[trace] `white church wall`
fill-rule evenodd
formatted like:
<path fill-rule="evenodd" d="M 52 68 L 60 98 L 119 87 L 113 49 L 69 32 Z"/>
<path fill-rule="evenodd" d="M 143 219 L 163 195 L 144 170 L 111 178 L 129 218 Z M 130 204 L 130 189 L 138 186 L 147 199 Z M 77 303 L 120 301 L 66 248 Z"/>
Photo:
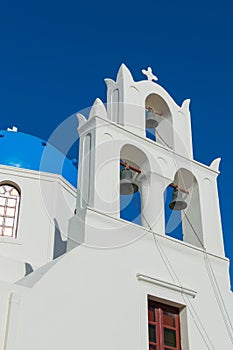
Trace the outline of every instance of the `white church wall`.
<path fill-rule="evenodd" d="M 168 237 L 157 235 L 155 241 L 151 232 L 143 235 L 137 240 L 126 243 L 122 246 L 109 247 L 82 245 L 61 258 L 37 283 L 25 298 L 22 294 L 22 311 L 19 316 L 16 350 L 23 348 L 36 350 L 50 348 L 60 349 L 81 347 L 83 350 L 92 348 L 111 349 L 128 348 L 147 350 L 148 343 L 147 326 L 147 298 L 148 294 L 166 303 L 182 307 L 186 313 L 181 321 L 185 350 L 193 350 L 206 347 L 219 349 L 230 350 L 232 345 L 227 330 L 216 293 L 218 287 L 221 292 L 226 307 L 230 309 L 228 269 L 228 260 L 205 254 L 202 250 Z M 213 280 L 209 273 L 208 263 L 214 268 L 217 287 L 213 287 Z M 102 228 L 96 228 L 97 234 L 102 232 Z M 128 228 L 127 223 L 122 231 L 127 232 Z M 25 331 L 30 327 L 30 335 Z"/>
<path fill-rule="evenodd" d="M 54 249 L 55 229 L 58 228 L 60 233 L 63 233 L 63 237 L 65 241 L 64 233 L 67 232 L 68 220 L 74 214 L 76 190 L 62 178 L 54 174 L 42 173 L 36 171 L 21 169 L 5 166 L 0 166 L 0 182 L 5 182 L 9 181 L 16 184 L 20 189 L 21 195 L 17 233 L 16 238 L 8 237 L 0 237 L 0 251 L 2 256 L 21 262 L 20 266 L 24 263 L 30 264 L 33 270 L 53 259 Z"/>

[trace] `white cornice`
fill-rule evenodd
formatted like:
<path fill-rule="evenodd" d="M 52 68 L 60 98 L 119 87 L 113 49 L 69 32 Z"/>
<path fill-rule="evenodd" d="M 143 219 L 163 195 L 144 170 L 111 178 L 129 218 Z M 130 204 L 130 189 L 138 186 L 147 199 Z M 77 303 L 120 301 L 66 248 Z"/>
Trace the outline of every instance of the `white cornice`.
<path fill-rule="evenodd" d="M 197 292 L 188 288 L 186 288 L 182 286 L 176 285 L 169 282 L 168 282 L 154 278 L 138 273 L 136 276 L 137 276 L 138 280 L 139 280 L 153 284 L 158 286 L 161 287 L 184 294 L 185 294 L 192 297 L 194 299 L 197 293 Z"/>

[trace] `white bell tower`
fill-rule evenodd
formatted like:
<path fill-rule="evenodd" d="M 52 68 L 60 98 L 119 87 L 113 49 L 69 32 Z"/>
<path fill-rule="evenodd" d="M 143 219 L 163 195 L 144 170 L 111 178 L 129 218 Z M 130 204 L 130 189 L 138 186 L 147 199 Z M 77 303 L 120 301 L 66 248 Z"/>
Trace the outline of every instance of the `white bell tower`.
<path fill-rule="evenodd" d="M 98 240 L 96 226 L 106 233 L 106 222 L 114 218 L 113 225 L 109 230 L 113 232 L 115 227 L 125 226 L 125 221 L 120 219 L 120 161 L 126 162 L 129 166 L 141 170 L 133 173 L 133 181 L 139 188 L 141 199 L 141 210 L 142 226 L 161 235 L 165 235 L 164 192 L 169 184 L 182 190 L 188 207 L 182 211 L 182 223 L 184 242 L 200 247 L 204 247 L 207 251 L 220 256 L 224 256 L 222 233 L 216 179 L 218 175 L 219 159 L 214 160 L 209 167 L 193 160 L 192 138 L 189 106 L 190 100 L 186 100 L 179 107 L 161 85 L 156 83 L 157 77 L 153 75 L 151 68 L 142 71 L 147 79 L 136 83 L 128 69 L 123 63 L 119 70 L 116 81 L 109 79 L 105 79 L 107 86 L 107 105 L 97 98 L 89 114 L 88 120 L 82 115 L 78 113 L 79 126 L 78 130 L 80 137 L 78 191 L 76 215 L 70 220 L 69 230 L 68 249 L 71 249 L 81 243 L 95 244 Z M 155 128 L 156 142 L 146 137 L 146 112 L 148 108 L 153 111 L 159 125 Z M 133 224 L 135 236 L 138 228 Z M 110 234 L 106 238 L 109 245 Z M 104 244 L 103 236 L 100 243 Z"/>

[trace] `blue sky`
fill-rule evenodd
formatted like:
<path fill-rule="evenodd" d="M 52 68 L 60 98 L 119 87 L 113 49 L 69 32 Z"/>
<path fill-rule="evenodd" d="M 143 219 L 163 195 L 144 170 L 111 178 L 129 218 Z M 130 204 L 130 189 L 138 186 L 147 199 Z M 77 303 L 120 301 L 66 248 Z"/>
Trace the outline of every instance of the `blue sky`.
<path fill-rule="evenodd" d="M 233 116 L 232 93 L 233 63 L 232 20 L 233 5 L 231 1 L 168 1 L 145 1 L 136 3 L 131 1 L 104 2 L 106 1 L 90 2 L 42 0 L 38 1 L 14 1 L 2 2 L 0 8 L 0 129 L 15 126 L 21 131 L 47 139 L 60 123 L 72 114 L 91 105 L 97 96 L 106 102 L 106 88 L 103 78 L 114 78 L 122 61 L 128 66 L 136 80 L 144 79 L 140 69 L 151 66 L 161 85 L 165 87 L 179 105 L 185 98 L 191 98 L 191 111 L 195 160 L 208 164 L 217 157 L 222 157 L 218 182 L 223 224 L 226 255 L 233 260 L 232 208 L 233 190 L 231 175 L 232 171 L 232 136 Z M 231 270 L 233 279 L 233 263 Z"/>

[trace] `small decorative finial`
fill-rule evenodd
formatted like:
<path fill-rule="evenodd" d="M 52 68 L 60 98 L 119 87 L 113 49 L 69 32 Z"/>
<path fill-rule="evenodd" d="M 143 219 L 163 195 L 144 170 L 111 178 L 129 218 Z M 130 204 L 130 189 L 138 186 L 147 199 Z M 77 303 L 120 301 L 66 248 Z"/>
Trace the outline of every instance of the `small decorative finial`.
<path fill-rule="evenodd" d="M 7 128 L 7 131 L 17 132 L 18 130 L 18 128 L 14 126 L 11 128 Z"/>
<path fill-rule="evenodd" d="M 221 158 L 216 158 L 215 161 L 214 159 L 210 165 L 210 168 L 215 171 L 218 172 L 219 172 L 219 168 L 221 160 Z"/>
<path fill-rule="evenodd" d="M 152 69 L 151 67 L 148 67 L 147 70 L 143 69 L 142 72 L 145 76 L 146 75 L 149 81 L 153 81 L 153 80 L 157 81 L 159 79 L 153 74 Z"/>

